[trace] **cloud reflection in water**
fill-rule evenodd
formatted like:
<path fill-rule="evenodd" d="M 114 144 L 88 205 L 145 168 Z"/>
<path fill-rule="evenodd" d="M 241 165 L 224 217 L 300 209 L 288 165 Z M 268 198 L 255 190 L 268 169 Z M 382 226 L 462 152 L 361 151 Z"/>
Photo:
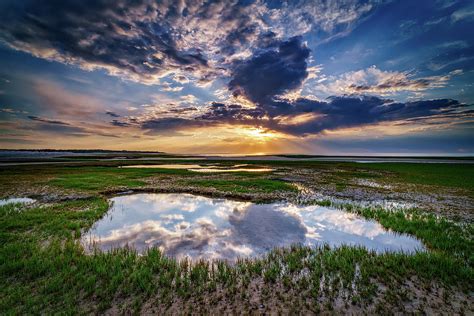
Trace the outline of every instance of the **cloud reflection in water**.
<path fill-rule="evenodd" d="M 288 246 L 292 244 L 316 245 L 326 243 L 335 248 L 343 244 L 360 245 L 377 252 L 392 251 L 411 252 L 424 249 L 422 243 L 416 239 L 407 235 L 402 235 L 385 230 L 379 223 L 366 220 L 355 215 L 344 211 L 318 206 L 299 206 L 287 203 L 259 204 L 221 199 L 215 199 L 187 194 L 135 194 L 111 198 L 112 206 L 108 213 L 83 237 L 82 241 L 87 250 L 92 250 L 94 246 L 104 251 L 119 247 L 131 246 L 141 253 L 150 247 L 158 247 L 167 255 L 178 258 L 189 257 L 193 259 L 224 259 L 232 261 L 239 257 L 258 256 L 276 247 Z"/>

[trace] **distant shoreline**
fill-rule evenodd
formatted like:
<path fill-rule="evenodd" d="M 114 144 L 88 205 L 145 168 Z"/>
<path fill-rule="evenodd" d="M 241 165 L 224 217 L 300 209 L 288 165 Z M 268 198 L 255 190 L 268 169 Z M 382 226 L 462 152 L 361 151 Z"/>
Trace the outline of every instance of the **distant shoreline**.
<path fill-rule="evenodd" d="M 272 158 L 276 157 L 296 159 L 335 159 L 361 159 L 365 158 L 372 159 L 439 159 L 474 160 L 474 154 L 460 155 L 456 154 L 446 155 L 418 155 L 414 154 L 400 155 L 390 155 L 384 154 L 380 155 L 374 154 L 359 155 L 355 154 L 343 155 L 324 155 L 302 154 L 242 154 L 214 153 L 192 154 L 168 153 L 160 151 L 116 150 L 94 149 L 0 149 L 0 158 L 7 156 L 7 153 L 28 153 L 31 155 L 44 153 L 51 155 L 57 153 L 62 155 L 67 154 L 77 155 L 84 154 L 92 155 L 95 154 L 134 154 L 157 155 L 165 157 L 188 157 L 211 158 L 230 158 L 234 159 L 249 158 Z"/>
<path fill-rule="evenodd" d="M 299 154 L 253 155 L 198 155 L 170 154 L 161 152 L 139 151 L 77 150 L 48 150 L 0 150 L 0 166 L 30 165 L 47 164 L 73 164 L 96 161 L 122 161 L 130 163 L 135 161 L 141 163 L 148 161 L 153 162 L 176 160 L 177 161 L 230 161 L 265 162 L 269 163 L 273 161 L 278 162 L 288 161 L 293 162 L 332 162 L 365 163 L 438 163 L 461 164 L 474 164 L 474 156 L 367 156 L 349 155 L 345 156 L 335 155 L 303 155 Z"/>

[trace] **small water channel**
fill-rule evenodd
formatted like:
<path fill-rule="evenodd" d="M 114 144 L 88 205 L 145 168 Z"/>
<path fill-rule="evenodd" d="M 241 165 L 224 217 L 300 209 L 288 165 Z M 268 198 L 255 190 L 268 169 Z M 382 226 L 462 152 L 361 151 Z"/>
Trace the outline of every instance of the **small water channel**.
<path fill-rule="evenodd" d="M 29 198 L 22 197 L 18 198 L 14 198 L 0 199 L 0 206 L 2 206 L 8 204 L 13 204 L 17 203 L 26 204 L 34 203 L 36 200 Z"/>
<path fill-rule="evenodd" d="M 261 255 L 276 247 L 282 247 L 297 244 L 312 246 L 327 244 L 332 247 L 344 245 L 362 246 L 380 253 L 402 251 L 408 253 L 425 250 L 423 244 L 415 238 L 386 230 L 378 223 L 338 209 L 318 206 L 300 206 L 288 203 L 257 204 L 231 200 L 210 198 L 188 194 L 133 194 L 111 198 L 111 207 L 108 213 L 94 225 L 90 231 L 84 234 L 82 242 L 87 251 L 91 251 L 95 248 L 105 251 L 115 248 L 129 246 L 142 253 L 149 247 L 159 247 L 166 255 L 178 258 L 188 257 L 192 259 L 224 259 L 233 261 L 239 257 L 253 257 Z"/>
<path fill-rule="evenodd" d="M 183 169 L 194 172 L 213 173 L 241 172 L 269 172 L 275 170 L 271 168 L 267 168 L 249 167 L 245 164 L 241 165 L 223 166 L 211 165 L 186 164 L 159 164 L 155 165 L 134 165 L 122 166 L 119 168 L 147 168 L 170 169 Z"/>

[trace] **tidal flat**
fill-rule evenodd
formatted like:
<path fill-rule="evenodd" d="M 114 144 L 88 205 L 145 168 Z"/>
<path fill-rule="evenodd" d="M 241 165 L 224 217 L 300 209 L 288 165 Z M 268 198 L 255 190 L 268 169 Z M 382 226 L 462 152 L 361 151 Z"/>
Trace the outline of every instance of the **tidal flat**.
<path fill-rule="evenodd" d="M 0 310 L 8 314 L 41 313 L 158 313 L 163 314 L 206 313 L 389 313 L 427 313 L 468 314 L 474 312 L 474 225 L 474 165 L 459 163 L 413 163 L 399 162 L 359 163 L 355 162 L 295 160 L 254 160 L 166 159 L 138 157 L 128 159 L 62 158 L 61 163 L 0 166 L 0 199 L 29 198 L 0 204 Z M 124 242 L 91 248 L 83 241 L 94 234 Z M 206 172 L 202 170 L 250 168 L 264 171 Z M 200 166 L 195 171 L 184 168 L 159 168 L 159 164 Z M 126 199 L 139 198 L 139 202 L 129 206 Z M 147 165 L 151 167 L 119 168 L 119 166 Z"/>

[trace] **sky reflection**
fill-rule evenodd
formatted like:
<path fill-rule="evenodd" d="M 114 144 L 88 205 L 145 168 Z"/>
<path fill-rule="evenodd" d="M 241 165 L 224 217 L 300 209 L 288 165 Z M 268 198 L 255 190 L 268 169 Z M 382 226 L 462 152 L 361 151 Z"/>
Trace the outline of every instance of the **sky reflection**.
<path fill-rule="evenodd" d="M 139 168 L 152 169 L 156 168 L 161 169 L 183 169 L 195 172 L 213 173 L 238 172 L 269 172 L 275 170 L 271 168 L 259 168 L 251 167 L 245 168 L 246 164 L 242 165 L 224 166 L 208 165 L 204 166 L 195 164 L 159 164 L 157 165 L 136 165 L 122 166 L 119 168 Z"/>
<path fill-rule="evenodd" d="M 407 235 L 401 235 L 386 230 L 377 222 L 369 221 L 344 211 L 318 206 L 299 206 L 286 203 L 262 204 L 209 198 L 187 194 L 136 194 L 111 198 L 113 203 L 109 212 L 83 237 L 82 243 L 89 252 L 95 247 L 104 251 L 119 247 L 131 246 L 141 253 L 150 247 L 158 247 L 167 255 L 179 258 L 188 257 L 192 259 L 224 259 L 233 261 L 239 257 L 258 256 L 274 248 L 298 244 L 313 246 L 326 243 L 335 248 L 343 244 L 360 245 L 377 252 L 394 251 L 412 252 L 425 249 L 421 242 Z"/>
<path fill-rule="evenodd" d="M 0 206 L 2 206 L 8 204 L 20 203 L 27 204 L 35 202 L 35 200 L 30 198 L 8 198 L 6 199 L 1 199 L 0 202 Z"/>

